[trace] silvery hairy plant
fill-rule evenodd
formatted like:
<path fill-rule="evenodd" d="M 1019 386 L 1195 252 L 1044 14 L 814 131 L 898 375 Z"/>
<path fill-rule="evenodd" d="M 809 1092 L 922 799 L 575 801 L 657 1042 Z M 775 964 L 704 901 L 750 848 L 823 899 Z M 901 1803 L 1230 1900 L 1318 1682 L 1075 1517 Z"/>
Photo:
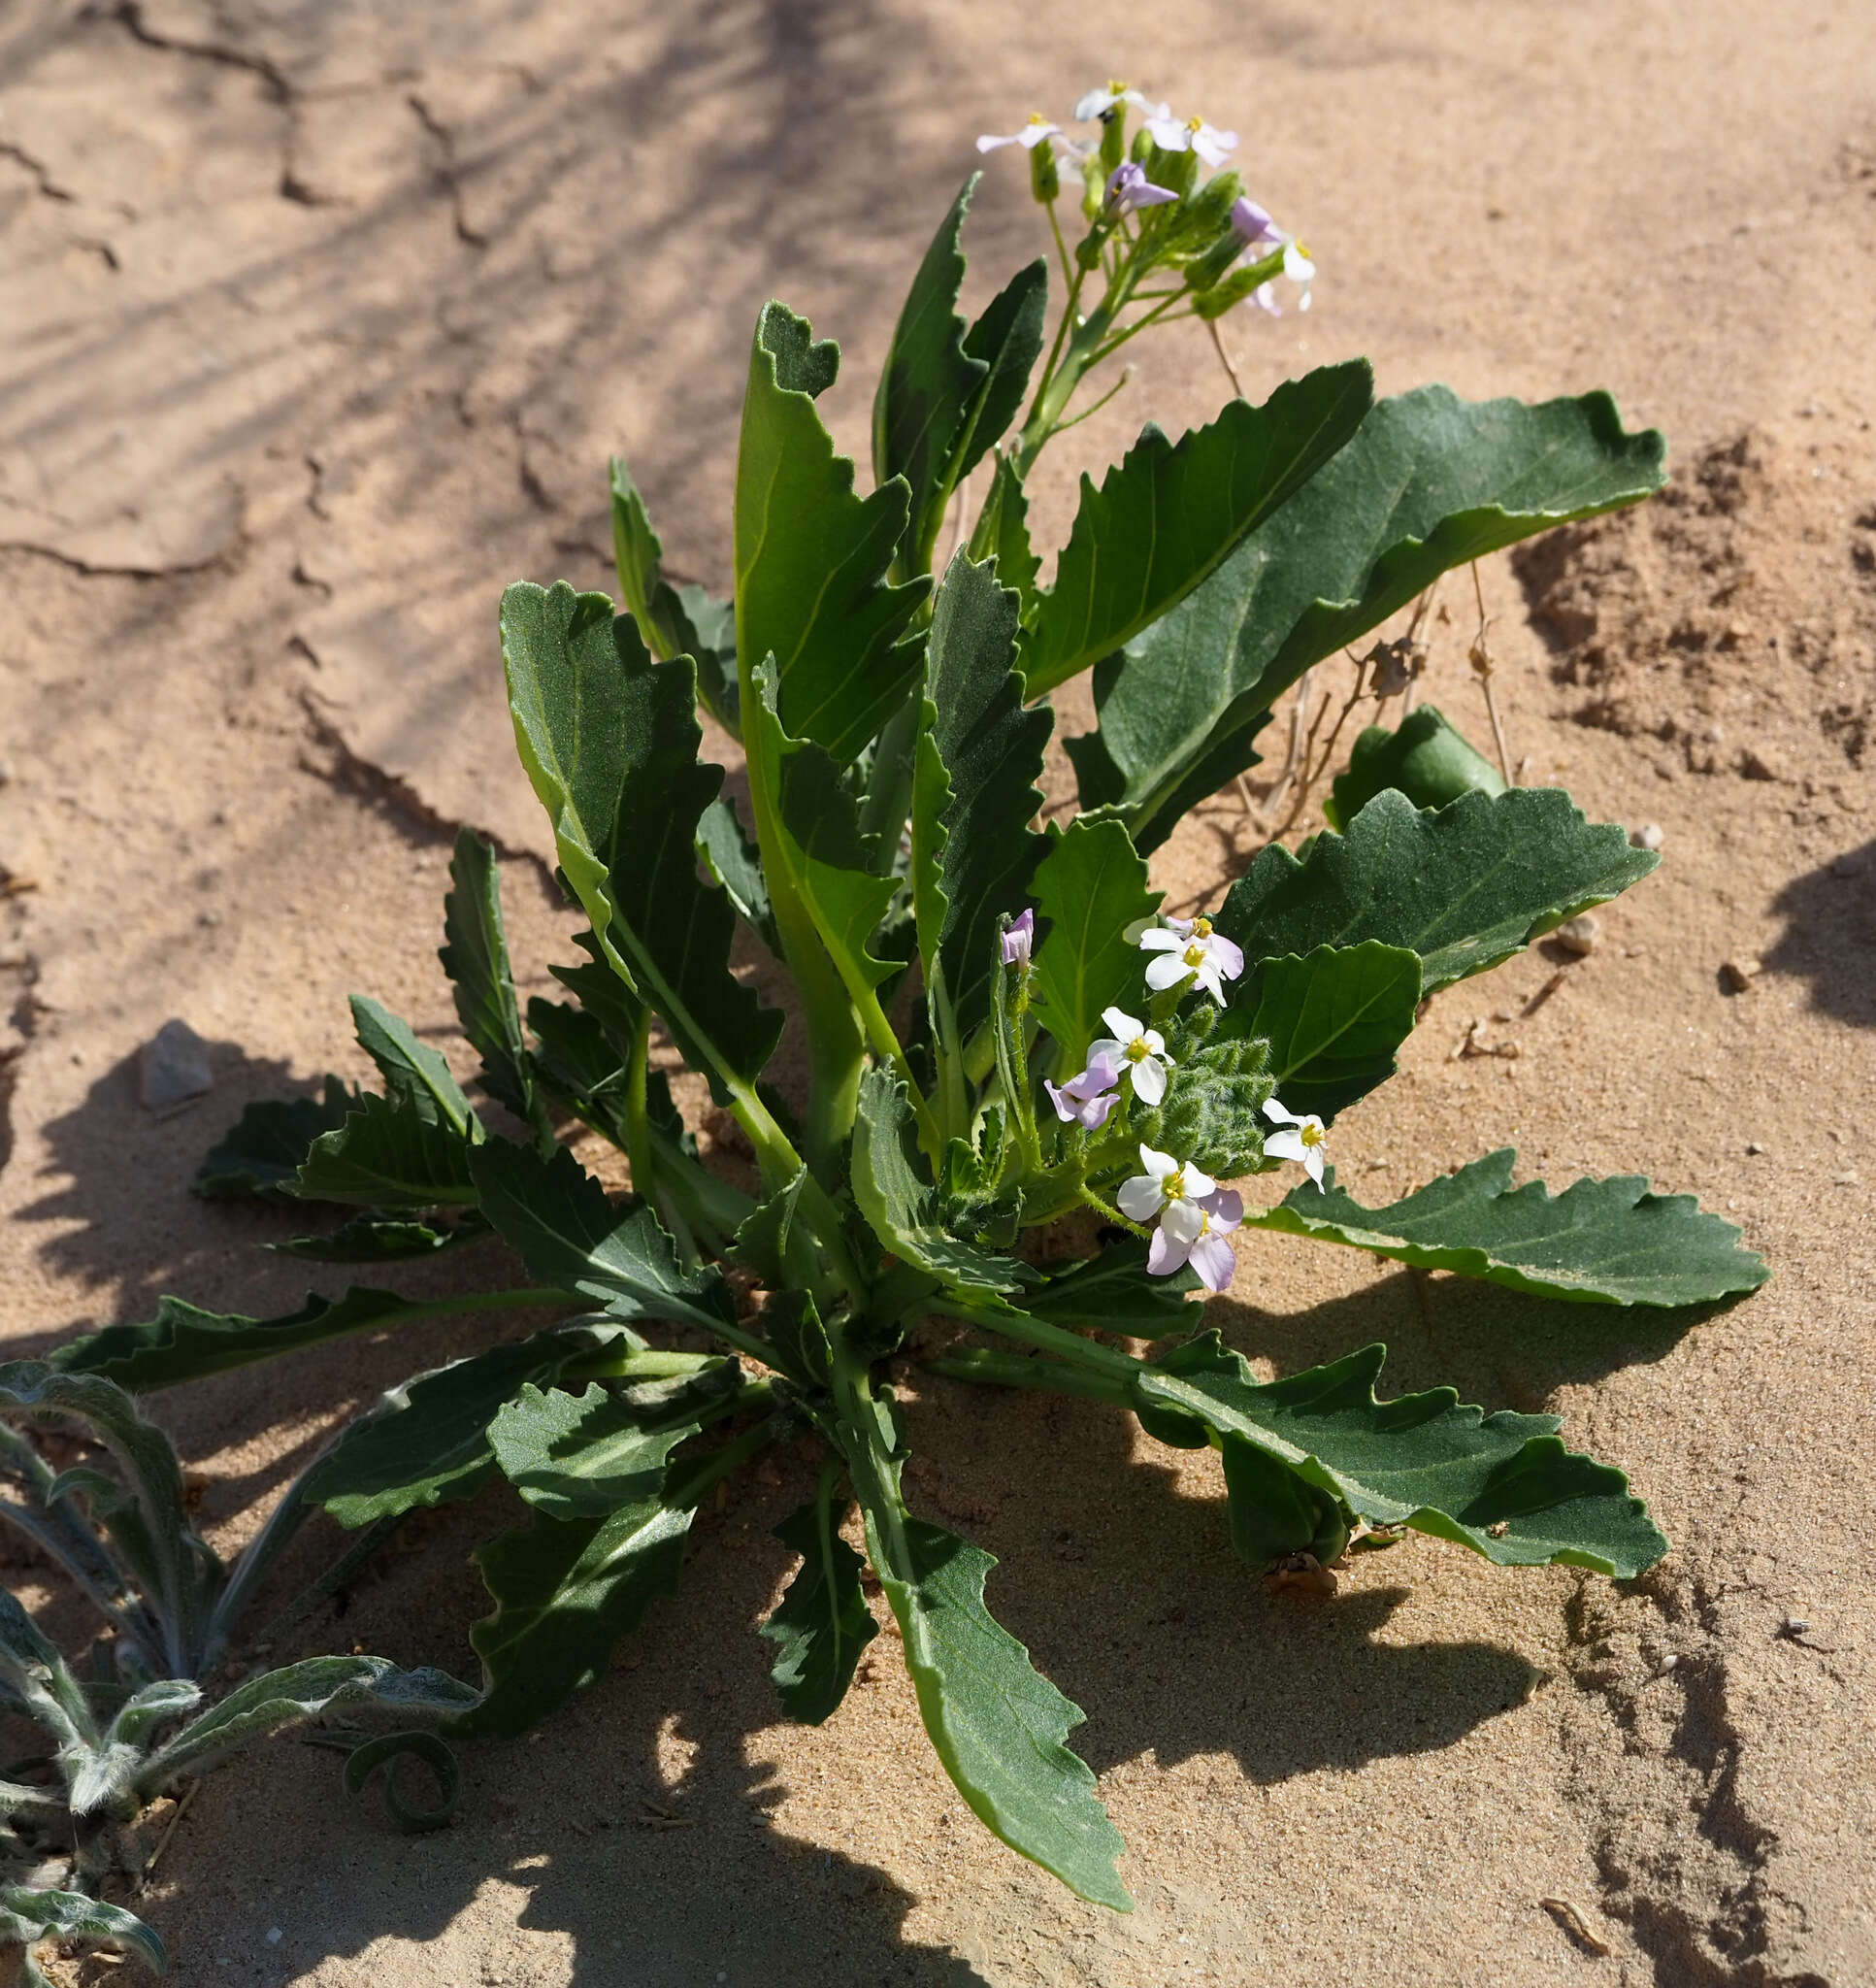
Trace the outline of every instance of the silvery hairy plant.
<path fill-rule="evenodd" d="M 162 1974 L 169 1965 L 160 1938 L 130 1910 L 96 1895 L 107 1880 L 142 1872 L 148 1847 L 135 1826 L 152 1801 L 252 1741 L 352 1706 L 433 1723 L 475 1706 L 477 1692 L 440 1673 L 363 1655 L 315 1657 L 247 1675 L 217 1697 L 208 1690 L 261 1582 L 315 1508 L 291 1485 L 261 1531 L 232 1564 L 225 1564 L 197 1532 L 174 1446 L 124 1389 L 100 1375 L 59 1372 L 41 1362 L 0 1364 L 0 1518 L 70 1578 L 104 1625 L 87 1666 L 74 1667 L 9 1591 L 0 1590 L 0 1707 L 40 1727 L 50 1749 L 11 1765 L 0 1782 L 0 1940 L 23 1945 L 22 1979 L 43 1981 L 35 1950 L 49 1940 L 132 1950 Z M 377 1770 L 412 1753 L 429 1765 L 444 1790 L 442 1809 L 413 1808 L 387 1779 L 386 1802 L 399 1824 L 415 1829 L 445 1821 L 455 1783 L 454 1760 L 432 1732 L 422 1728 L 347 1739 L 346 1784 L 356 1793 Z M 85 1443 L 84 1459 L 55 1472 L 44 1453 L 46 1433 Z"/>
<path fill-rule="evenodd" d="M 349 1527 L 378 1527 L 503 1475 L 533 1511 L 477 1553 L 496 1609 L 474 1632 L 485 1694 L 457 1729 L 515 1732 L 604 1673 L 613 1644 L 675 1583 L 698 1505 L 770 1443 L 818 1444 L 818 1489 L 777 1531 L 799 1565 L 764 1629 L 785 1712 L 817 1723 L 835 1713 L 876 1625 L 861 1578 L 869 1561 L 895 1618 L 931 1740 L 965 1800 L 996 1836 L 1091 1900 L 1126 1907 L 1118 1837 L 1067 1737 L 1081 1716 L 986 1608 L 987 1553 L 910 1508 L 897 1380 L 1051 1390 L 1106 1406 L 1161 1442 L 1220 1455 L 1233 1544 L 1253 1567 L 1339 1557 L 1416 1528 L 1496 1562 L 1634 1575 L 1666 1545 L 1618 1470 L 1565 1449 L 1554 1416 L 1466 1408 L 1447 1389 L 1380 1402 L 1381 1346 L 1264 1382 L 1194 1300 L 1228 1286 L 1250 1232 L 1274 1229 L 1575 1303 L 1676 1308 L 1753 1288 L 1765 1274 L 1728 1224 L 1631 1176 L 1514 1187 L 1507 1149 L 1376 1209 L 1339 1188 L 1324 1160 L 1339 1115 L 1387 1079 L 1426 1000 L 1641 879 L 1659 860 L 1552 790 L 1508 787 L 1431 710 L 1365 738 L 1323 832 L 1262 851 L 1209 908 L 1165 917 L 1145 859 L 1186 812 L 1249 768 L 1273 703 L 1312 666 L 1415 601 L 1442 572 L 1551 526 L 1642 499 L 1663 480 L 1662 438 L 1625 432 L 1609 397 L 1468 404 L 1437 385 L 1377 402 L 1365 361 L 1328 364 L 1173 441 L 1153 425 L 1081 498 L 1047 581 L 1027 526 L 1027 480 L 1086 381 L 1145 329 L 1305 300 L 1316 267 L 1225 166 L 1233 137 L 1113 86 L 1081 103 L 1085 141 L 1038 119 L 1004 141 L 1024 148 L 1067 294 L 1049 329 L 1050 258 L 1021 268 L 971 320 L 959 315 L 967 182 L 919 264 L 872 401 L 872 487 L 864 494 L 820 419 L 839 355 L 779 302 L 756 322 L 736 469 L 731 594 L 675 583 L 632 476 L 612 466 L 619 603 L 567 584 L 510 586 L 499 623 L 516 743 L 586 929 L 558 999 L 516 1000 L 491 848 L 458 838 L 442 953 L 488 1109 L 407 1025 L 364 998 L 353 1012 L 383 1087 L 253 1107 L 204 1167 L 202 1191 L 340 1205 L 344 1226 L 280 1245 L 324 1262 L 390 1263 L 499 1237 L 525 1266 L 525 1284 L 422 1303 L 365 1286 L 270 1320 L 208 1313 L 181 1303 L 62 1348 L 58 1366 L 151 1390 L 328 1339 L 454 1311 L 570 1307 L 577 1315 L 414 1377 L 344 1434 L 303 1493 Z M 1096 725 L 1067 742 L 1080 812 L 1041 823 L 1052 692 L 1092 670 Z M 749 983 L 758 948 L 785 979 L 806 1073 L 785 1096 L 766 1076 L 785 1020 Z M 704 1151 L 676 1107 L 660 1061 L 674 1050 L 736 1129 Z M 609 1194 L 566 1143 L 589 1129 L 626 1155 L 632 1193 Z M 1232 1181 L 1299 1165 L 1296 1190 L 1255 1212 Z M 704 716 L 741 746 L 743 788 L 700 757 Z M 938 539 L 955 509 L 959 545 L 939 575 Z"/>

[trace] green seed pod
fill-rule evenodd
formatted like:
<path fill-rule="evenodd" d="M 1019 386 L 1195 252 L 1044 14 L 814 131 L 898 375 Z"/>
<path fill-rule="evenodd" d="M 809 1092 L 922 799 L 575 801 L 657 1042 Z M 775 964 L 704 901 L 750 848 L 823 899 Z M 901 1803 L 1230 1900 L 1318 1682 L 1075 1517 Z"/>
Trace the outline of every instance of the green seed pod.
<path fill-rule="evenodd" d="M 1081 206 L 1084 217 L 1093 223 L 1100 215 L 1104 204 L 1106 180 L 1112 169 L 1106 167 L 1103 156 L 1092 155 L 1081 163 L 1084 190 Z"/>
<path fill-rule="evenodd" d="M 1208 291 L 1225 276 L 1243 251 L 1244 245 L 1234 232 L 1229 230 L 1206 250 L 1193 259 L 1186 268 L 1186 282 L 1192 292 L 1201 293 Z"/>
<path fill-rule="evenodd" d="M 1092 231 L 1075 246 L 1074 256 L 1077 266 L 1084 271 L 1092 272 L 1098 268 L 1101 260 L 1101 237 Z"/>

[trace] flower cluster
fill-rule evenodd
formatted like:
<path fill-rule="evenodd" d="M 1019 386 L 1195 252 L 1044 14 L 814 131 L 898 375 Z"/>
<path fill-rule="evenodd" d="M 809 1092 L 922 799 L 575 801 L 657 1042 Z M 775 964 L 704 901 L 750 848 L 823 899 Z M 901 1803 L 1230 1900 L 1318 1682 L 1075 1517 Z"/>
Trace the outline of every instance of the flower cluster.
<path fill-rule="evenodd" d="M 1116 1196 L 1120 1211 L 1132 1222 L 1152 1228 L 1147 1270 L 1165 1276 L 1189 1263 L 1213 1292 L 1227 1289 L 1234 1270 L 1234 1253 L 1225 1239 L 1242 1222 L 1242 1198 L 1217 1184 L 1194 1164 L 1140 1143 L 1142 1174 L 1126 1180 Z M 1110 1034 L 1090 1044 L 1085 1067 L 1059 1085 L 1045 1078 L 1043 1085 L 1061 1122 L 1091 1133 L 1103 1130 L 1121 1099 L 1123 1084 L 1148 1110 L 1162 1104 L 1174 1062 L 1159 1030 L 1112 1006 L 1102 1016 Z M 1227 984 L 1243 976 L 1243 951 L 1203 916 L 1145 921 L 1129 935 L 1149 957 L 1143 977 L 1154 995 L 1180 987 L 1203 991 L 1224 1006 Z M 1262 1109 L 1278 1129 L 1266 1138 L 1264 1150 L 1271 1157 L 1298 1161 L 1321 1191 L 1325 1130 L 1319 1116 L 1293 1114 L 1272 1098 Z M 1032 909 L 1004 928 L 1001 957 L 1022 977 L 1030 971 L 1034 927 Z"/>
<path fill-rule="evenodd" d="M 1304 247 L 1276 226 L 1268 211 L 1244 194 L 1229 201 L 1228 225 L 1220 227 L 1228 198 L 1237 187 L 1236 174 L 1223 172 L 1239 144 L 1237 132 L 1218 129 L 1202 116 L 1182 117 L 1123 81 L 1115 80 L 1083 94 L 1073 107 L 1072 122 L 1099 125 L 1098 137 L 1074 137 L 1038 110 L 1014 133 L 980 135 L 975 144 L 980 154 L 1017 145 L 1029 154 L 1033 189 L 1038 201 L 1050 205 L 1060 196 L 1062 168 L 1080 176 L 1088 190 L 1084 210 L 1092 225 L 1081 266 L 1094 267 L 1103 236 L 1128 216 L 1162 208 L 1177 208 L 1212 232 L 1210 240 L 1173 242 L 1172 229 L 1164 230 L 1151 259 L 1183 263 L 1197 315 L 1210 317 L 1238 301 L 1281 316 L 1273 278 L 1278 271 L 1299 289 L 1298 310 L 1308 310 L 1315 266 Z M 1207 188 L 1194 182 L 1198 163 L 1220 177 L 1204 210 L 1199 205 Z M 1246 251 L 1254 257 L 1253 268 L 1221 282 Z M 1131 110 L 1142 116 L 1132 146 L 1127 143 L 1126 120 Z M 1209 293 L 1201 307 L 1198 292 Z"/>

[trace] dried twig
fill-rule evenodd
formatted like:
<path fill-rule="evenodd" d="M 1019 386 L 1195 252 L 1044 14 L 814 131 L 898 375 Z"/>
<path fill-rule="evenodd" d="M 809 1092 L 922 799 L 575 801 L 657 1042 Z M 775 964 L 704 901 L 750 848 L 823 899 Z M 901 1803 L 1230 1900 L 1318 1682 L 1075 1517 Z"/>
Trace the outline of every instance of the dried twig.
<path fill-rule="evenodd" d="M 1356 658 L 1356 680 L 1336 718 L 1319 758 L 1314 755 L 1315 741 L 1330 708 L 1326 701 L 1310 728 L 1303 752 L 1304 774 L 1295 803 L 1272 838 L 1279 840 L 1293 829 L 1303 813 L 1316 783 L 1332 762 L 1335 747 L 1348 717 L 1363 695 L 1367 658 Z"/>
<path fill-rule="evenodd" d="M 1207 321 L 1207 328 L 1219 359 L 1231 381 L 1234 393 L 1240 398 L 1245 398 L 1240 380 L 1225 347 L 1217 320 L 1213 319 Z"/>
<path fill-rule="evenodd" d="M 1569 1900 L 1554 1896 L 1540 1898 L 1537 1903 L 1585 1949 L 1596 1956 L 1607 1955 L 1611 1950 L 1610 1944 L 1596 1932 L 1584 1912 Z"/>
<path fill-rule="evenodd" d="M 144 1868 L 136 1887 L 137 1895 L 141 1896 L 148 1892 L 156 1865 L 167 1850 L 201 1783 L 192 1780 L 182 1793 L 159 1841 Z"/>
<path fill-rule="evenodd" d="M 1468 652 L 1468 660 L 1480 681 L 1494 733 L 1502 773 L 1507 786 L 1517 785 L 1493 684 L 1495 662 L 1487 642 L 1489 619 L 1485 610 L 1477 565 L 1476 559 L 1469 564 L 1478 614 L 1478 629 Z"/>

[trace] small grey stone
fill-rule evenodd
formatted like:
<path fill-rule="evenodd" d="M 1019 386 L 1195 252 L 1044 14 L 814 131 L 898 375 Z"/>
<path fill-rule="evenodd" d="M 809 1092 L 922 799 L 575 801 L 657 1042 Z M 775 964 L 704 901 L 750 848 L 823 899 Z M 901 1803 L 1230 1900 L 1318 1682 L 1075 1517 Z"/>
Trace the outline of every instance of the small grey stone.
<path fill-rule="evenodd" d="M 160 1115 L 179 1109 L 210 1091 L 214 1080 L 205 1042 L 181 1018 L 171 1018 L 143 1048 L 140 1055 L 140 1099 L 146 1109 Z"/>
<path fill-rule="evenodd" d="M 1659 852 L 1663 845 L 1664 834 L 1660 824 L 1650 822 L 1630 831 L 1629 840 L 1632 846 L 1652 852 Z"/>
<path fill-rule="evenodd" d="M 1600 942 L 1601 928 L 1599 920 L 1592 913 L 1585 912 L 1566 921 L 1558 928 L 1555 935 L 1559 944 L 1567 951 L 1580 957 L 1586 957 L 1595 951 Z"/>
<path fill-rule="evenodd" d="M 1721 967 L 1721 975 L 1728 988 L 1735 994 L 1747 992 L 1761 969 L 1761 962 L 1756 957 L 1743 956 L 1726 960 Z"/>

